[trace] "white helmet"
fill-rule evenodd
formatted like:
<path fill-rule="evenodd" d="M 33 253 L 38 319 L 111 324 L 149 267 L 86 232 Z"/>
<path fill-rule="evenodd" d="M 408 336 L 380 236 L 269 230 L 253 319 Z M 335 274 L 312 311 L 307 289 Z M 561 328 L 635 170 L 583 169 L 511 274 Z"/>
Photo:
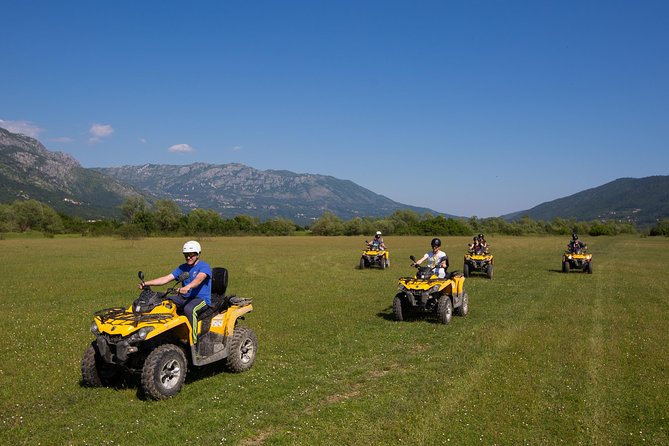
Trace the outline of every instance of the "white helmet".
<path fill-rule="evenodd" d="M 381 231 L 377 231 L 376 234 L 377 235 L 382 235 Z"/>
<path fill-rule="evenodd" d="M 182 252 L 184 253 L 188 253 L 195 252 L 199 255 L 201 252 L 201 248 L 200 244 L 196 241 L 187 241 L 183 246 Z"/>

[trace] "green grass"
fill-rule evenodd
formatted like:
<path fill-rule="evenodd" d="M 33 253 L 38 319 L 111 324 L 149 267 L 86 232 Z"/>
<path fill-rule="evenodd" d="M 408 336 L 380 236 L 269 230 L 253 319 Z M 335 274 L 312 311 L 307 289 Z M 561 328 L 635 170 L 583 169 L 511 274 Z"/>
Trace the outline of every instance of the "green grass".
<path fill-rule="evenodd" d="M 119 389 L 81 387 L 79 365 L 83 351 L 92 338 L 89 330 L 94 310 L 130 303 L 136 296 L 137 271 L 142 269 L 149 278 L 167 273 L 180 261 L 181 239 L 9 239 L 0 241 L 4 280 L 0 321 L 0 444 L 25 445 L 225 444 L 264 445 L 605 444 L 669 444 L 669 305 L 668 300 L 669 238 L 598 237 L 587 240 L 594 256 L 594 274 L 560 273 L 561 251 L 568 240 L 554 237 L 490 237 L 495 257 L 495 280 L 478 277 L 466 279 L 471 311 L 466 318 L 455 317 L 448 327 L 428 318 L 395 323 L 390 314 L 398 276 L 413 274 L 407 256 L 425 253 L 430 237 L 391 237 L 386 240 L 391 250 L 391 269 L 357 270 L 364 237 L 252 237 L 203 239 L 203 258 L 215 266 L 226 266 L 231 274 L 228 292 L 254 298 L 254 310 L 244 322 L 256 331 L 260 347 L 255 366 L 246 374 L 230 374 L 215 366 L 193 371 L 178 397 L 158 403 L 139 399 L 135 384 Z M 468 237 L 448 237 L 443 240 L 453 269 L 460 269 Z"/>

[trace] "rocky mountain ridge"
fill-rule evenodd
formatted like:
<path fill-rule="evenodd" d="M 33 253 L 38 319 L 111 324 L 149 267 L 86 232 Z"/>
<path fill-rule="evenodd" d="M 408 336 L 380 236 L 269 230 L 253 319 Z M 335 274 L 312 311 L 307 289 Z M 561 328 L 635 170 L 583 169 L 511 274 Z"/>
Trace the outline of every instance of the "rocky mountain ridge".
<path fill-rule="evenodd" d="M 47 204 L 57 211 L 86 218 L 105 218 L 119 216 L 118 206 L 129 196 L 140 194 L 136 189 L 90 169 L 83 168 L 71 155 L 61 152 L 53 152 L 48 150 L 36 139 L 20 134 L 14 134 L 0 127 L 0 202 L 10 203 L 17 199 L 34 199 Z"/>
<path fill-rule="evenodd" d="M 300 223 L 308 222 L 321 216 L 325 211 L 329 211 L 343 219 L 366 216 L 377 217 L 388 215 L 398 209 L 410 209 L 421 214 L 426 213 L 437 214 L 430 209 L 401 204 L 366 189 L 348 180 L 343 180 L 330 176 L 311 174 L 300 174 L 283 170 L 259 170 L 237 163 L 219 165 L 200 163 L 187 165 L 159 165 L 153 164 L 94 169 L 99 172 L 147 191 L 159 198 L 171 199 L 187 210 L 198 207 L 215 210 L 225 217 L 246 214 L 261 218 L 284 217 Z"/>

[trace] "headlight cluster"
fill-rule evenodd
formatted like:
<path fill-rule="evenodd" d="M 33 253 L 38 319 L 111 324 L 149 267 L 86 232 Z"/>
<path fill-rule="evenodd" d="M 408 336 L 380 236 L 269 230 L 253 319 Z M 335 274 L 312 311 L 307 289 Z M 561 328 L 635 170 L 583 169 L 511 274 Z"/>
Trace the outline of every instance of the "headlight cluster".
<path fill-rule="evenodd" d="M 155 327 L 151 326 L 145 326 L 147 327 L 143 327 L 136 332 L 131 335 L 128 339 L 128 342 L 139 342 L 145 340 L 147 336 L 150 332 L 154 330 Z"/>
<path fill-rule="evenodd" d="M 439 291 L 440 286 L 438 285 L 436 285 L 432 287 L 429 291 L 430 294 L 434 293 Z"/>
<path fill-rule="evenodd" d="M 92 334 L 96 335 L 96 336 L 100 334 L 100 331 L 98 327 L 96 322 L 94 321 L 91 326 L 90 331 L 91 329 Z"/>

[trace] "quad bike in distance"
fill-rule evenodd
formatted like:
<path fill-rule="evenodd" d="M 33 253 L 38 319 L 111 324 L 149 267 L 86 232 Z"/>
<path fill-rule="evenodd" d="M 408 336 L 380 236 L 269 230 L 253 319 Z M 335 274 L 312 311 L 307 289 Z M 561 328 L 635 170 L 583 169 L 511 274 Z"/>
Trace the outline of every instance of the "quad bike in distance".
<path fill-rule="evenodd" d="M 400 277 L 398 285 L 398 291 L 393 301 L 393 316 L 396 321 L 403 321 L 413 314 L 435 314 L 442 324 L 450 324 L 453 313 L 464 318 L 468 313 L 468 295 L 464 288 L 464 279 L 463 274 L 457 272 L 446 273 L 446 277 L 440 279 L 435 273 L 435 268 L 416 266 L 417 270 L 415 277 Z M 415 256 L 409 256 L 415 265 Z"/>
<path fill-rule="evenodd" d="M 592 274 L 592 254 L 587 253 L 585 248 L 577 247 L 572 250 L 566 250 L 563 255 L 562 260 L 562 273 L 569 273 L 571 269 L 580 270 L 589 274 Z"/>
<path fill-rule="evenodd" d="M 362 252 L 359 264 L 361 270 L 362 269 L 369 268 L 373 266 L 377 266 L 384 269 L 390 266 L 389 255 L 389 251 L 380 247 L 377 245 L 366 241 L 366 248 Z"/>
<path fill-rule="evenodd" d="M 493 279 L 494 263 L 493 255 L 488 253 L 486 249 L 482 247 L 476 247 L 474 250 L 469 252 L 464 255 L 464 260 L 463 273 L 465 277 L 470 277 L 471 274 L 475 272 L 485 274 L 489 279 Z"/>
<path fill-rule="evenodd" d="M 96 338 L 84 352 L 81 364 L 82 384 L 91 387 L 112 385 L 126 372 L 141 375 L 141 388 L 148 398 L 158 400 L 172 397 L 180 391 L 190 366 L 202 366 L 219 361 L 224 361 L 226 368 L 235 373 L 249 370 L 255 361 L 258 345 L 255 333 L 250 328 L 236 324 L 253 310 L 251 300 L 235 296 L 225 296 L 229 274 L 225 268 L 213 268 L 211 306 L 198 316 L 197 327 L 198 333 L 197 342 L 193 344 L 191 323 L 186 316 L 177 313 L 177 308 L 169 295 L 176 295 L 176 285 L 163 292 L 152 291 L 149 286 L 144 285 L 140 295 L 128 308 L 121 307 L 109 308 L 95 312 L 91 330 Z M 181 282 L 189 277 L 186 271 L 176 281 Z M 145 275 L 140 271 L 138 275 L 143 285 Z"/>

